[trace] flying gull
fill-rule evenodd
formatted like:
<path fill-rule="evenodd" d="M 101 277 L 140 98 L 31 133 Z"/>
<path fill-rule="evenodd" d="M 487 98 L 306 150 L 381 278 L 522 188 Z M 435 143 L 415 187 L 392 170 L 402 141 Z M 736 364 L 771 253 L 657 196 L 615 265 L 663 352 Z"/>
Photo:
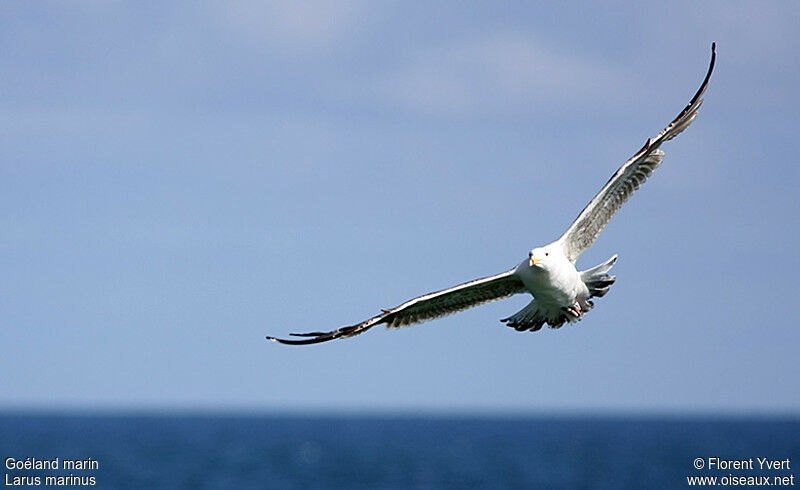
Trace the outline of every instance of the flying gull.
<path fill-rule="evenodd" d="M 384 324 L 390 328 L 406 326 L 445 316 L 476 306 L 526 292 L 533 296 L 533 300 L 520 311 L 500 321 L 519 331 L 538 331 L 546 324 L 553 328 L 580 320 L 594 305 L 590 298 L 604 296 L 617 278 L 608 274 L 617 259 L 616 255 L 596 266 L 584 271 L 577 271 L 575 264 L 580 255 L 594 243 L 600 233 L 623 204 L 653 172 L 663 159 L 664 153 L 659 147 L 686 129 L 696 117 L 715 64 L 715 43 L 712 43 L 711 59 L 707 73 L 700 87 L 689 103 L 669 125 L 655 136 L 647 140 L 643 147 L 621 166 L 558 240 L 530 251 L 528 257 L 511 270 L 417 297 L 391 309 L 383 309 L 381 313 L 360 323 L 330 331 L 293 334 L 297 339 L 266 338 L 283 344 L 298 345 L 313 344 L 358 335 L 377 325 Z"/>

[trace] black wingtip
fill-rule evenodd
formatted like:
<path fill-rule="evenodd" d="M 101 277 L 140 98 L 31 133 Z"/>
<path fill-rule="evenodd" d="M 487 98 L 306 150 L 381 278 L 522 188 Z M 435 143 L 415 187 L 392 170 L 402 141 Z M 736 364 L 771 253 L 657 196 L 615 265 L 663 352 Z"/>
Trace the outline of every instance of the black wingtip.
<path fill-rule="evenodd" d="M 307 339 L 299 340 L 285 339 L 275 338 L 277 337 L 265 336 L 266 340 L 272 341 L 280 344 L 289 345 L 307 345 L 322 342 L 330 339 L 319 338 L 321 337 L 315 337 Z"/>
<path fill-rule="evenodd" d="M 711 48 L 712 54 L 707 74 L 704 80 L 704 85 L 707 85 L 713 71 L 715 63 L 716 57 L 716 42 L 712 42 Z"/>
<path fill-rule="evenodd" d="M 671 121 L 670 125 L 674 125 L 686 115 L 688 114 L 692 107 L 698 104 L 695 110 L 699 107 L 698 101 L 702 102 L 700 99 L 708 86 L 712 74 L 715 66 L 716 56 L 716 43 L 712 41 L 712 54 L 707 72 L 699 88 L 685 108 L 680 112 L 676 118 Z M 648 144 L 644 146 L 647 148 Z"/>
<path fill-rule="evenodd" d="M 690 105 L 692 104 L 700 98 L 704 92 L 709 82 L 714 69 L 716 58 L 716 43 L 712 42 L 711 50 L 712 54 L 708 69 L 705 77 L 700 87 L 690 103 Z"/>

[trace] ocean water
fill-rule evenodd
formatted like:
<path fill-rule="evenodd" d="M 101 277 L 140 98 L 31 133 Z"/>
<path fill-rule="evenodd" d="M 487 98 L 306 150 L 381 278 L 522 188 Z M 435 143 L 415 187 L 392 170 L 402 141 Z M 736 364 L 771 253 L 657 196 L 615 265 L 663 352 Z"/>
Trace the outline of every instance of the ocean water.
<path fill-rule="evenodd" d="M 41 477 L 40 486 L 45 486 L 44 476 L 95 477 L 95 488 L 279 488 L 367 488 L 371 489 L 440 488 L 687 488 L 687 475 L 768 475 L 799 475 L 793 464 L 800 465 L 800 420 L 684 419 L 519 417 L 483 418 L 343 416 L 339 417 L 216 416 L 146 416 L 10 415 L 0 415 L 0 453 L 6 485 L 16 477 Z M 734 470 L 694 469 L 695 458 L 711 459 L 790 458 L 791 469 L 764 471 Z M 23 461 L 28 457 L 41 460 L 59 458 L 58 470 L 7 469 L 8 457 Z M 65 470 L 63 460 L 96 460 L 97 469 Z"/>

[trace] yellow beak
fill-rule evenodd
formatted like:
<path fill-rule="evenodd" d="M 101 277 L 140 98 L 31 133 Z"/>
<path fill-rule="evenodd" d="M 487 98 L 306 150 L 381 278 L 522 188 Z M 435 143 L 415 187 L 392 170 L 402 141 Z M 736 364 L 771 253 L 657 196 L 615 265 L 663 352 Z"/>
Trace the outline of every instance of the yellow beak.
<path fill-rule="evenodd" d="M 530 258 L 529 263 L 531 267 L 533 267 L 540 262 L 541 262 L 541 259 L 536 258 L 535 256 L 531 255 Z"/>

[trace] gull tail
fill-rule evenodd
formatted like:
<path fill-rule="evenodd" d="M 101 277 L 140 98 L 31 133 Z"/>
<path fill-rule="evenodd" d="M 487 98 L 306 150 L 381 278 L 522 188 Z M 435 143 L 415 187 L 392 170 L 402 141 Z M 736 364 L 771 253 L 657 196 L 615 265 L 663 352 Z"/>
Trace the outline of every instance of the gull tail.
<path fill-rule="evenodd" d="M 530 331 L 534 332 L 540 330 L 548 320 L 547 316 L 540 310 L 534 299 L 528 305 L 518 312 L 510 317 L 499 320 L 518 331 Z"/>
<path fill-rule="evenodd" d="M 581 279 L 586 285 L 589 290 L 591 297 L 602 297 L 607 293 L 610 287 L 615 282 L 616 277 L 608 274 L 608 272 L 613 266 L 618 258 L 616 254 L 606 261 L 590 269 L 580 272 Z"/>

